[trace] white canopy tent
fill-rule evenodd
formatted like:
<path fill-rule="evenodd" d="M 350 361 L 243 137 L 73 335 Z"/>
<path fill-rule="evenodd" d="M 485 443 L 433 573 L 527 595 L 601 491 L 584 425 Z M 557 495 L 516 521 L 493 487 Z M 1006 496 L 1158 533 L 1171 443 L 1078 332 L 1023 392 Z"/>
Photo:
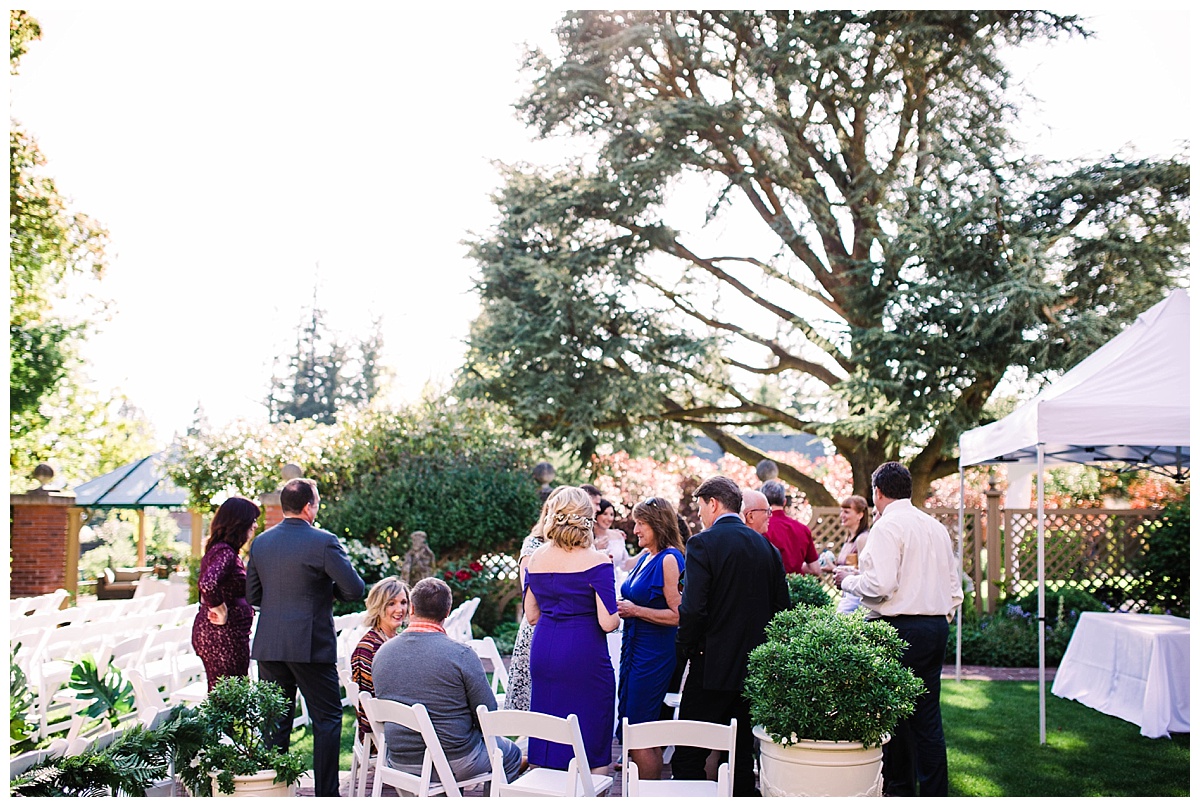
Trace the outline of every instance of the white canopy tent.
<path fill-rule="evenodd" d="M 1039 653 L 1039 727 L 1041 744 L 1045 743 L 1044 467 L 1048 464 L 1079 463 L 1118 463 L 1129 469 L 1152 469 L 1181 481 L 1187 477 L 1190 461 L 1189 367 L 1189 295 L 1184 289 L 1176 289 L 1119 334 L 1007 417 L 964 433 L 960 438 L 960 536 L 963 528 L 962 469 L 975 465 L 1036 462 Z M 957 658 L 961 665 L 961 614 L 960 610 Z"/>

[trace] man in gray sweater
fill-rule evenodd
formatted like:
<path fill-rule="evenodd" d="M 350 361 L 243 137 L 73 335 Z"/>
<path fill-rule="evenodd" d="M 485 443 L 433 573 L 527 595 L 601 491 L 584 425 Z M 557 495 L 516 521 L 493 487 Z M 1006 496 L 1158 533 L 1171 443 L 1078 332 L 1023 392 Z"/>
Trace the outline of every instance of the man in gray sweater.
<path fill-rule="evenodd" d="M 372 675 L 376 697 L 411 705 L 419 702 L 425 706 L 455 776 L 460 781 L 489 772 L 491 767 L 482 733 L 477 724 L 476 707 L 481 704 L 494 711 L 497 705 L 480 660 L 472 648 L 448 638 L 442 624 L 451 611 L 452 595 L 447 583 L 435 578 L 425 578 L 416 583 L 409 595 L 412 614 L 406 630 L 381 646 L 374 657 Z M 420 735 L 395 724 L 386 724 L 388 766 L 420 775 L 425 747 Z M 512 781 L 520 771 L 521 751 L 515 744 L 499 736 L 495 741 L 503 753 L 503 764 L 508 782 Z"/>

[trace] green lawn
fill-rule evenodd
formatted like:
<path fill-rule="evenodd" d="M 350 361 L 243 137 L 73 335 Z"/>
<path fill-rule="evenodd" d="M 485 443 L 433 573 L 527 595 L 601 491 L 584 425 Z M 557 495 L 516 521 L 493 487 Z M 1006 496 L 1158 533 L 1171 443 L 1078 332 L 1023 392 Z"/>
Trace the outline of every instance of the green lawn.
<path fill-rule="evenodd" d="M 1142 738 L 1136 725 L 1100 713 L 1078 703 L 1047 694 L 1047 746 L 1039 746 L 1037 683 L 1029 682 L 943 681 L 941 701 L 947 742 L 951 796 L 1017 797 L 1022 796 L 1079 796 L 1150 797 L 1189 796 L 1190 735 L 1177 735 L 1169 739 Z M 353 709 L 344 711 L 340 768 L 349 771 L 355 719 Z M 292 746 L 306 755 L 311 765 L 312 732 L 306 727 L 293 733 Z"/>
<path fill-rule="evenodd" d="M 1081 704 L 1047 694 L 1047 745 L 1041 746 L 1038 740 L 1038 692 L 1036 682 L 943 681 L 941 703 L 947 744 L 951 796 L 1015 797 L 1020 796 L 1103 796 L 1148 797 L 1189 796 L 1190 734 L 1154 740 L 1140 736 L 1137 725 L 1103 714 Z"/>

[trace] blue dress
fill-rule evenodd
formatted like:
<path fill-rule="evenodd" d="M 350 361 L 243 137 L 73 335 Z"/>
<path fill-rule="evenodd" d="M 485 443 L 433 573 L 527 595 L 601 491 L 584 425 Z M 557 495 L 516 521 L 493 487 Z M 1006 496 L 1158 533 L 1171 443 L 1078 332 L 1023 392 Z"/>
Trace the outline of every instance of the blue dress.
<path fill-rule="evenodd" d="M 526 584 L 537 600 L 540 616 L 534 628 L 530 649 L 531 710 L 560 717 L 577 714 L 590 769 L 611 764 L 615 691 L 615 679 L 605 633 L 597 621 L 596 594 L 610 614 L 617 613 L 613 564 L 603 563 L 589 569 L 577 572 L 527 572 Z M 574 755 L 570 746 L 529 738 L 528 756 L 529 764 L 565 770 Z"/>
<path fill-rule="evenodd" d="M 632 724 L 658 720 L 663 699 L 676 666 L 675 639 L 678 626 L 659 625 L 637 618 L 624 619 L 620 664 L 618 710 L 619 718 L 628 717 Z M 644 553 L 623 584 L 621 590 L 622 597 L 639 606 L 655 609 L 667 609 L 668 605 L 663 592 L 664 579 L 663 562 L 668 555 L 674 557 L 682 576 L 684 568 L 684 555 L 676 548 L 668 548 L 652 556 Z"/>

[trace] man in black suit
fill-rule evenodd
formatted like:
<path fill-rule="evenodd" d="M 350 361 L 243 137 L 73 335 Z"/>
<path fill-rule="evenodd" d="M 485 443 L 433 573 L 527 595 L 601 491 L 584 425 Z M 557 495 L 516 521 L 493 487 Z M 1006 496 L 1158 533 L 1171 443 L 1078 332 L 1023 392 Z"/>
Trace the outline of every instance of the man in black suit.
<path fill-rule="evenodd" d="M 363 598 L 364 582 L 354 569 L 336 536 L 313 526 L 320 500 L 315 481 L 295 478 L 286 483 L 279 497 L 285 520 L 257 537 L 251 547 L 247 569 L 247 600 L 261 609 L 250 656 L 258 661 L 259 679 L 276 683 L 284 689 L 285 699 L 294 703 L 297 687 L 304 698 L 314 728 L 314 783 L 316 796 L 338 796 L 342 706 L 336 666 L 337 647 L 332 614 L 333 597 L 349 602 Z M 273 747 L 288 749 L 292 723 L 291 710 L 268 740 Z"/>
<path fill-rule="evenodd" d="M 686 545 L 684 584 L 676 643 L 678 658 L 690 661 L 678 717 L 728 725 L 731 718 L 738 720 L 736 752 L 733 762 L 733 796 L 758 796 L 753 770 L 753 739 L 749 705 L 742 693 L 750 651 L 765 641 L 765 627 L 777 612 L 791 607 L 780 553 L 763 536 L 747 526 L 739 517 L 742 495 L 735 481 L 719 476 L 704 481 L 695 493 L 704 530 L 692 537 Z M 677 746 L 671 763 L 674 779 L 704 779 L 708 750 Z"/>

